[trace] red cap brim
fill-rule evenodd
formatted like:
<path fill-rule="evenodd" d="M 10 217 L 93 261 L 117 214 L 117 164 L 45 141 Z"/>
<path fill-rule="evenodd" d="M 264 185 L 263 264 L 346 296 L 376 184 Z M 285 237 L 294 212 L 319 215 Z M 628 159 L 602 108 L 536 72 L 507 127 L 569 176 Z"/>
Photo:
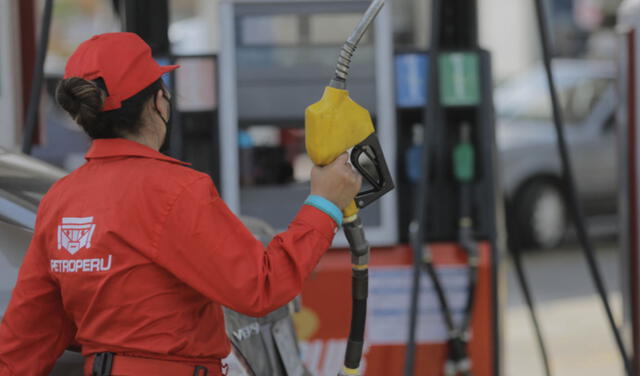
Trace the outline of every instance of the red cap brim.
<path fill-rule="evenodd" d="M 160 66 L 161 71 L 162 69 L 163 74 L 170 72 L 178 68 L 180 68 L 180 65 L 166 65 L 164 66 Z"/>

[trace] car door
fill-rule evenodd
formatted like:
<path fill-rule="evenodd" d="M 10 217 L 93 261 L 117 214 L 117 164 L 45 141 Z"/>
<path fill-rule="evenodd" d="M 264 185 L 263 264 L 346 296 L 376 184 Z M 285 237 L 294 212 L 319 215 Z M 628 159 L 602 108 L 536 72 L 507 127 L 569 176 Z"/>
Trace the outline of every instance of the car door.
<path fill-rule="evenodd" d="M 588 209 L 595 214 L 616 214 L 618 175 L 617 144 L 615 111 L 616 107 L 616 91 L 612 84 L 604 93 L 598 107 L 593 111 L 594 123 L 598 125 L 593 135 L 592 144 L 597 145 L 597 159 L 594 163 L 592 174 L 596 176 L 593 180 L 593 196 L 591 196 Z"/>
<path fill-rule="evenodd" d="M 6 311 L 22 260 L 31 240 L 35 223 L 36 211 L 41 198 L 55 181 L 65 174 L 53 167 L 19 154 L 4 153 L 0 149 L 0 320 Z M 65 351 L 56 363 L 50 375 L 55 376 L 83 376 L 83 358 L 79 353 L 71 351 Z"/>
<path fill-rule="evenodd" d="M 28 230 L 14 223 L 9 221 L 0 212 L 0 317 L 2 317 L 5 311 L 11 296 L 11 292 L 16 281 L 20 265 L 26 249 L 25 245 L 28 245 L 31 238 L 31 231 Z M 0 206 L 3 200 L 0 196 Z"/>
<path fill-rule="evenodd" d="M 613 131 L 605 131 L 606 125 L 613 113 L 613 89 L 611 80 L 606 78 L 585 78 L 576 84 L 568 94 L 563 110 L 563 116 L 567 125 L 566 130 L 567 141 L 569 146 L 573 170 L 575 180 L 586 214 L 596 214 L 601 201 L 616 184 L 615 171 L 615 136 Z"/>

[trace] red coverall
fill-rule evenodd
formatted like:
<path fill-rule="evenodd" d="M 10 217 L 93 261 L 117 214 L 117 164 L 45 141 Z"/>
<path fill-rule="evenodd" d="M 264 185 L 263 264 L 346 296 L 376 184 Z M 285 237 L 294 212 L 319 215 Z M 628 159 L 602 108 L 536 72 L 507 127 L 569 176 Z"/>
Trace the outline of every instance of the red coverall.
<path fill-rule="evenodd" d="M 262 315 L 288 302 L 301 291 L 302 284 L 331 243 L 338 226 L 326 213 L 304 204 L 287 231 L 276 236 L 266 249 L 225 205 L 208 176 L 183 166 L 183 162 L 170 158 L 140 144 L 123 139 L 95 140 L 86 157 L 88 162 L 55 184 L 45 196 L 40 206 L 33 238 L 25 257 L 13 295 L 0 328 L 0 375 L 47 375 L 62 352 L 73 342 L 80 344 L 84 355 L 107 351 L 127 355 L 176 361 L 191 364 L 214 364 L 229 353 L 230 347 L 224 328 L 221 304 L 248 315 Z"/>

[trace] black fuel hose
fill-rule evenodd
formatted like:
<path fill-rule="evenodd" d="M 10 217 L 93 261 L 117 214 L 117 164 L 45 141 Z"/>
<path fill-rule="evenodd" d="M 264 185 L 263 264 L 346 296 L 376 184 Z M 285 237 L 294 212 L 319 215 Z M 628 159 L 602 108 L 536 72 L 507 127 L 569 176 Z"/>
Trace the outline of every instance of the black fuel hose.
<path fill-rule="evenodd" d="M 423 263 L 423 250 L 426 220 L 426 208 L 429 185 L 430 167 L 430 151 L 428 145 L 431 138 L 431 127 L 437 123 L 437 114 L 435 109 L 438 104 L 437 95 L 427 95 L 428 102 L 424 112 L 425 118 L 421 157 L 419 166 L 420 176 L 415 194 L 415 209 L 409 229 L 409 234 L 413 257 L 409 314 L 408 336 L 406 348 L 404 376 L 413 376 L 415 365 L 416 329 L 418 312 L 421 264 Z M 433 62 L 438 54 L 440 39 L 440 17 L 442 6 L 442 0 L 432 0 L 431 13 L 432 17 L 429 59 Z M 427 93 L 438 93 L 438 83 L 436 79 L 428 79 Z M 438 64 L 430 63 L 428 67 L 428 77 L 438 77 Z"/>
<path fill-rule="evenodd" d="M 469 129 L 467 125 L 460 143 L 454 148 L 454 170 L 456 179 L 459 183 L 458 187 L 459 207 L 458 236 L 458 246 L 467 253 L 468 278 L 466 287 L 467 297 L 461 322 L 456 325 L 442 282 L 435 268 L 432 255 L 427 249 L 424 253 L 422 263 L 436 293 L 441 313 L 447 332 L 447 341 L 448 349 L 444 372 L 446 376 L 460 375 L 465 376 L 472 376 L 471 361 L 468 354 L 469 328 L 473 312 L 477 279 L 479 256 L 476 243 L 473 237 L 472 202 L 472 188 L 471 184 L 474 174 L 474 151 L 469 139 Z"/>
<path fill-rule="evenodd" d="M 472 195 L 471 186 L 467 183 L 463 183 L 460 187 L 460 218 L 458 239 L 460 247 L 468 254 L 468 278 L 467 287 L 468 295 L 465 307 L 465 313 L 460 328 L 466 331 L 470 323 L 472 314 L 475 296 L 475 288 L 477 284 L 477 272 L 479 260 L 479 255 L 476 242 L 473 238 L 473 222 L 471 218 L 471 199 Z"/>
<path fill-rule="evenodd" d="M 46 0 L 42 16 L 42 25 L 40 30 L 40 34 L 33 73 L 29 100 L 27 112 L 27 116 L 23 139 L 22 151 L 26 154 L 31 154 L 34 136 L 36 128 L 38 109 L 40 105 L 41 92 L 44 81 L 44 65 L 47 53 L 49 40 L 51 22 L 53 10 L 53 0 Z"/>
<path fill-rule="evenodd" d="M 352 270 L 352 303 L 351 326 L 346 348 L 344 365 L 338 375 L 360 375 L 359 368 L 363 351 L 367 309 L 368 287 L 368 265 L 370 253 L 370 246 L 366 239 L 362 222 L 357 213 L 343 219 L 343 230 L 350 247 Z M 350 67 L 351 59 L 362 37 L 384 5 L 384 0 L 372 0 L 362 17 L 341 49 L 333 78 L 328 86 L 338 89 L 345 89 Z M 357 206 L 361 208 L 380 197 L 393 188 L 393 184 L 376 137 L 373 133 L 364 141 L 354 147 L 351 154 L 352 164 L 367 180 L 368 174 L 360 166 L 357 156 L 366 151 L 362 148 L 360 152 L 355 151 L 362 145 L 369 145 L 372 149 L 380 152 L 380 159 L 378 167 L 382 170 L 380 178 L 384 181 L 381 187 L 377 187 L 377 192 L 366 199 L 358 199 L 361 194 L 356 195 Z M 372 158 L 375 164 L 376 159 Z"/>
<path fill-rule="evenodd" d="M 475 292 L 475 288 L 477 283 L 477 253 L 474 245 L 469 245 L 465 250 L 469 251 L 469 257 L 467 289 L 467 299 L 463 314 L 462 322 L 460 326 L 456 326 L 453 319 L 453 314 L 450 307 L 441 281 L 438 275 L 429 253 L 425 254 L 423 262 L 424 267 L 432 282 L 440 307 L 441 312 L 447 332 L 448 340 L 448 359 L 445 365 L 445 375 L 455 375 L 472 376 L 471 363 L 469 358 L 467 349 L 468 341 L 468 330 L 473 310 Z"/>
<path fill-rule="evenodd" d="M 351 326 L 345 354 L 345 360 L 344 365 L 351 369 L 358 369 L 362 355 L 364 341 L 364 337 L 367 303 L 368 277 L 368 270 L 354 270 L 352 277 L 352 309 Z"/>
<path fill-rule="evenodd" d="M 619 330 L 615 322 L 611 308 L 608 301 L 607 293 L 603 279 L 601 275 L 595 255 L 594 249 L 587 233 L 583 213 L 579 202 L 566 141 L 564 133 L 564 124 L 551 67 L 550 46 L 547 21 L 544 5 L 541 0 L 534 0 L 535 4 L 544 64 L 549 91 L 551 98 L 553 116 L 562 166 L 562 176 L 565 192 L 574 221 L 578 238 L 585 256 L 590 274 L 604 308 L 622 361 L 627 375 L 631 376 L 635 375 L 634 371 L 625 347 Z"/>
<path fill-rule="evenodd" d="M 363 226 L 360 217 L 356 216 L 349 218 L 345 218 L 343 225 L 343 230 L 350 246 L 350 250 L 352 266 L 352 303 L 351 326 L 345 354 L 344 366 L 340 374 L 343 375 L 359 375 L 358 370 L 362 356 L 366 321 L 368 289 L 368 266 L 370 250 L 370 246 L 366 239 Z"/>
<path fill-rule="evenodd" d="M 526 275 L 522 257 L 522 246 L 520 242 L 520 237 L 518 233 L 518 226 L 512 221 L 507 221 L 508 231 L 508 245 L 515 270 L 516 277 L 527 306 L 530 317 L 541 356 L 546 376 L 551 376 L 552 374 L 545 343 L 537 315 L 535 305 Z M 514 208 L 512 202 L 507 202 L 507 215 L 511 218 L 515 218 Z"/>
<path fill-rule="evenodd" d="M 471 361 L 468 355 L 469 327 L 471 320 L 475 298 L 479 257 L 476 243 L 473 237 L 472 198 L 472 184 L 475 172 L 475 154 L 470 135 L 470 126 L 464 123 L 460 129 L 460 141 L 453 149 L 453 165 L 454 176 L 458 184 L 459 211 L 458 219 L 458 246 L 467 253 L 467 298 L 461 323 L 457 326 L 454 322 L 453 315 L 439 277 L 435 270 L 430 252 L 425 254 L 424 264 L 436 291 L 442 315 L 447 329 L 448 339 L 448 352 L 444 373 L 448 376 L 452 375 L 472 376 Z"/>

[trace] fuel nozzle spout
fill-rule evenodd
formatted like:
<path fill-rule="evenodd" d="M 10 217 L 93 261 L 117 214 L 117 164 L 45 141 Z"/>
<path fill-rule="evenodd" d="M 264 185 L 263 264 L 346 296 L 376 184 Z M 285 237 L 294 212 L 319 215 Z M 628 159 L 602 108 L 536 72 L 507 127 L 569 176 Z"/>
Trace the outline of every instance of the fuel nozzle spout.
<path fill-rule="evenodd" d="M 373 0 L 365 12 L 358 24 L 354 29 L 352 33 L 343 45 L 339 54 L 334 77 L 328 86 L 339 89 L 346 89 L 346 82 L 348 77 L 351 60 L 354 53 L 362 37 L 370 25 L 384 5 L 384 0 Z"/>

